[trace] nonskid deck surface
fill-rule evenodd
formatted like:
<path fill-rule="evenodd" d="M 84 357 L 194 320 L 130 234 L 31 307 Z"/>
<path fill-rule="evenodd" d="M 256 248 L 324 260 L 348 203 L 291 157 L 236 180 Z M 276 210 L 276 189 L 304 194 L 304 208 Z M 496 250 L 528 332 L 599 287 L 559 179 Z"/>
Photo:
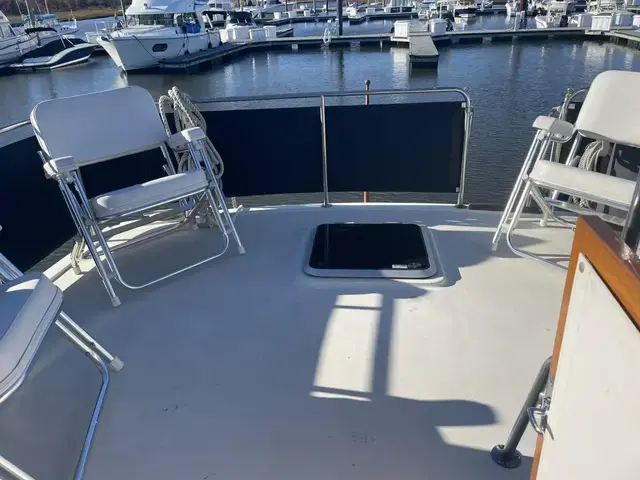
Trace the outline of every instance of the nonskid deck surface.
<path fill-rule="evenodd" d="M 201 268 L 142 291 L 119 290 L 123 306 L 113 309 L 93 269 L 79 277 L 69 272 L 56 282 L 65 289 L 65 310 L 125 361 L 124 371 L 114 374 L 88 468 L 87 479 L 484 479 L 527 479 L 535 437 L 528 431 L 519 449 L 527 456 L 519 470 L 503 470 L 492 462 L 488 452 L 495 444 L 504 442 L 540 363 L 550 355 L 564 282 L 563 271 L 514 256 L 503 246 L 493 254 L 489 244 L 500 213 L 461 210 L 446 206 L 366 205 L 331 207 L 282 207 L 241 212 L 236 223 L 248 251 L 242 258 L 233 252 Z M 0 452 L 38 478 L 57 479 L 70 478 L 98 384 L 98 375 L 54 332 L 48 338 L 28 381 L 0 410 Z M 312 233 L 318 224 L 349 221 L 366 222 L 404 221 L 430 227 L 447 283 L 438 287 L 415 281 L 314 278 L 303 273 Z M 118 254 L 124 275 L 139 281 L 212 251 L 221 244 L 216 230 L 187 230 Z M 562 228 L 540 229 L 535 222 L 524 222 L 517 239 L 529 248 L 560 258 L 569 253 L 572 231 Z"/>

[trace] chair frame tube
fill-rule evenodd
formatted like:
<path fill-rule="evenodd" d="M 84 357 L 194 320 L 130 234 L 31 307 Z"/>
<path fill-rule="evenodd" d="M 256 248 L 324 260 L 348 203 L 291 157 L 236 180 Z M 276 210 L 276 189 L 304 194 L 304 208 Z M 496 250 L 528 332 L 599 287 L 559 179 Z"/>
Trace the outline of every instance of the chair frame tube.
<path fill-rule="evenodd" d="M 87 332 L 62 311 L 60 310 L 54 323 L 68 340 L 87 356 L 98 369 L 101 376 L 101 385 L 92 414 L 74 474 L 74 480 L 81 480 L 84 476 L 93 441 L 110 380 L 109 367 L 114 371 L 119 371 L 123 368 L 124 364 L 118 357 L 113 355 L 100 344 Z M 0 253 L 0 276 L 3 281 L 10 281 L 21 277 L 23 273 L 5 257 Z M 0 455 L 0 468 L 9 473 L 19 480 L 35 480 L 31 476 L 4 457 Z M 16 391 L 26 378 L 29 368 L 28 366 L 24 373 L 10 389 L 0 399 L 0 403 L 4 402 Z"/>
<path fill-rule="evenodd" d="M 193 163 L 193 169 L 204 169 L 208 182 L 207 187 L 145 207 L 121 214 L 98 219 L 94 213 L 78 170 L 67 174 L 57 175 L 56 179 L 77 228 L 79 236 L 71 254 L 71 264 L 75 273 L 80 273 L 79 261 L 84 256 L 84 246 L 86 246 L 110 298 L 113 306 L 119 306 L 121 302 L 112 284 L 112 278 L 126 288 L 134 290 L 145 288 L 167 279 L 220 257 L 226 253 L 230 243 L 229 233 L 231 233 L 240 254 L 246 253 L 226 204 L 225 198 L 205 150 L 203 140 L 187 144 L 192 157 L 202 160 Z M 118 267 L 113 254 L 118 249 L 132 246 L 169 233 L 191 222 L 197 227 L 195 220 L 196 214 L 206 205 L 220 228 L 224 243 L 220 252 L 194 263 L 142 284 L 136 284 L 126 281 Z M 107 237 L 131 229 L 146 223 L 153 223 L 161 218 L 140 217 L 141 214 L 147 214 L 158 210 L 157 209 L 177 202 L 178 206 L 163 215 L 167 217 L 184 214 L 184 218 L 174 225 L 156 232 L 146 234 L 113 247 L 108 244 Z M 137 220 L 131 226 L 119 227 L 107 232 L 102 229 L 109 225 L 125 219 Z M 161 149 L 167 162 L 165 170 L 168 174 L 175 174 L 175 168 L 168 153 L 167 146 L 163 145 Z M 46 161 L 46 156 L 41 151 L 41 158 Z"/>

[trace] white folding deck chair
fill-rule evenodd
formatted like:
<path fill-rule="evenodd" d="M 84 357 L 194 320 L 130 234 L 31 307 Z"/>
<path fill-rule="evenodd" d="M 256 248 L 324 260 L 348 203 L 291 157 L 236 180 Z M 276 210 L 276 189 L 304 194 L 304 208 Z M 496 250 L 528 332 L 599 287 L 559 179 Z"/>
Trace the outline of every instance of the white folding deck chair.
<path fill-rule="evenodd" d="M 120 302 L 109 279 L 113 276 L 123 287 L 134 289 L 146 287 L 222 256 L 229 247 L 229 233 L 233 236 L 241 255 L 244 251 L 209 158 L 203 145 L 205 135 L 200 128 L 190 128 L 170 136 L 166 134 L 153 98 L 146 90 L 135 86 L 96 93 L 46 101 L 36 105 L 31 114 L 31 121 L 40 146 L 46 174 L 57 181 L 79 233 L 79 239 L 71 255 L 72 267 L 79 273 L 77 262 L 85 244 L 88 248 L 113 305 L 118 306 Z M 182 219 L 169 228 L 128 241 L 124 246 L 138 243 L 195 221 L 196 214 L 203 208 L 209 208 L 222 233 L 224 244 L 222 252 L 143 284 L 135 285 L 123 280 L 106 237 L 145 223 L 178 217 Z M 88 198 L 80 173 L 81 167 L 159 148 L 166 159 L 166 175 L 147 182 Z M 195 161 L 189 171 L 177 173 L 166 148 L 188 149 Z M 104 253 L 106 268 L 102 263 L 98 248 Z M 138 220 L 123 227 L 122 221 Z"/>
<path fill-rule="evenodd" d="M 593 82 L 574 125 L 561 119 L 550 117 L 538 117 L 534 125 L 538 130 L 494 235 L 492 244 L 495 249 L 506 227 L 506 240 L 510 249 L 518 255 L 538 260 L 557 267 L 566 268 L 518 248 L 513 244 L 512 236 L 528 199 L 532 198 L 543 212 L 543 226 L 548 218 L 552 218 L 565 225 L 574 226 L 571 222 L 556 215 L 554 208 L 571 211 L 579 214 L 599 216 L 605 220 L 620 225 L 624 224 L 624 218 L 618 218 L 602 211 L 584 208 L 577 204 L 558 200 L 558 194 L 564 194 L 628 213 L 636 182 L 576 167 L 572 157 L 576 150 L 572 147 L 567 161 L 563 164 L 543 159 L 547 153 L 551 142 L 565 143 L 575 136 L 615 144 L 640 148 L 640 124 L 636 118 L 640 109 L 640 100 L 630 94 L 640 83 L 640 73 L 621 71 L 607 71 L 598 75 Z M 546 198 L 541 189 L 551 190 L 551 195 Z"/>
<path fill-rule="evenodd" d="M 101 374 L 102 382 L 73 478 L 79 480 L 83 477 L 85 471 L 90 450 L 109 382 L 109 371 L 104 359 L 112 370 L 119 371 L 125 366 L 122 361 L 110 353 L 61 310 L 63 298 L 62 292 L 44 274 L 32 273 L 24 276 L 9 260 L 0 253 L 0 404 L 8 399 L 20 386 L 27 377 L 30 367 L 48 330 L 53 323 L 60 329 L 67 339 L 84 353 L 97 367 Z M 4 470 L 20 480 L 33 480 L 33 477 L 16 465 L 0 455 L 0 471 Z"/>

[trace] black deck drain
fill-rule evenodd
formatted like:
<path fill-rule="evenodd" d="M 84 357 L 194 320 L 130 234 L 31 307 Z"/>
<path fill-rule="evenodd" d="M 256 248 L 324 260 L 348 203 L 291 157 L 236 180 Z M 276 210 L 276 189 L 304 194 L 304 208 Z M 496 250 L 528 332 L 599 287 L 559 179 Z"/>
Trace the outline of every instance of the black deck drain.
<path fill-rule="evenodd" d="M 314 235 L 309 261 L 305 269 L 309 275 L 326 277 L 417 278 L 429 278 L 435 274 L 435 266 L 429 257 L 429 252 L 420 226 L 415 224 L 387 223 L 364 224 L 360 223 L 319 224 Z"/>

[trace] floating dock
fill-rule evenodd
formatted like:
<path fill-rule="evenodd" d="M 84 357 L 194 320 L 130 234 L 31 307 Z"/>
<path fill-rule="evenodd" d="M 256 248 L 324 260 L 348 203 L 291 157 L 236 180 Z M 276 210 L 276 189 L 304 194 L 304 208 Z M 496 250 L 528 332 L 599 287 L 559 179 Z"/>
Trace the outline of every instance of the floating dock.
<path fill-rule="evenodd" d="M 609 40 L 616 44 L 629 47 L 640 51 L 640 30 L 623 30 L 625 31 L 606 32 L 609 38 Z"/>
<path fill-rule="evenodd" d="M 225 60 L 231 59 L 237 56 L 247 48 L 248 44 L 243 44 L 227 43 L 215 48 L 200 52 L 196 52 L 177 58 L 158 61 L 160 69 L 187 70 L 198 66 L 213 65 L 220 63 Z"/>
<path fill-rule="evenodd" d="M 433 39 L 436 44 L 457 43 L 463 44 L 468 43 L 481 43 L 485 41 L 511 41 L 514 39 L 529 39 L 534 40 L 538 39 L 559 38 L 581 38 L 583 39 L 587 37 L 587 29 L 575 27 L 563 27 L 561 28 L 531 29 L 514 30 L 510 29 L 480 30 L 469 30 L 448 32 L 442 35 L 434 35 Z"/>
<path fill-rule="evenodd" d="M 394 45 L 407 47 L 411 49 L 409 37 L 396 37 L 390 33 L 334 36 L 326 44 L 322 36 L 282 37 L 281 34 L 290 35 L 294 29 L 291 28 L 278 33 L 281 38 L 272 38 L 265 41 L 228 44 L 203 52 L 193 53 L 177 59 L 161 61 L 159 65 L 160 69 L 177 70 L 192 70 L 197 71 L 227 61 L 251 51 L 327 48 L 348 48 L 356 46 L 377 46 L 381 47 Z M 514 30 L 481 30 L 453 31 L 438 35 L 426 35 L 436 47 L 454 44 L 466 44 L 487 42 L 522 41 L 560 38 L 587 39 L 596 37 L 617 42 L 625 42 L 640 49 L 640 31 L 628 31 L 595 33 L 583 28 L 564 27 L 560 28 Z M 437 65 L 437 56 L 426 46 L 419 47 L 417 43 L 410 55 L 414 64 Z"/>
<path fill-rule="evenodd" d="M 379 9 L 373 14 L 369 14 L 362 12 L 355 16 L 349 16 L 347 13 L 343 14 L 343 21 L 348 22 L 349 25 L 356 25 L 361 24 L 367 21 L 386 20 L 398 20 L 418 18 L 418 12 L 414 10 L 410 12 L 397 12 L 385 13 L 383 9 Z M 278 26 L 282 25 L 298 23 L 312 23 L 316 22 L 321 23 L 330 20 L 334 21 L 336 18 L 336 14 L 329 14 L 325 13 L 319 14 L 313 14 L 309 16 L 305 16 L 298 12 L 297 16 L 291 18 L 287 17 L 276 19 L 257 19 L 256 23 L 263 25 L 274 25 Z M 506 14 L 506 9 L 498 7 L 490 10 L 478 11 L 476 15 L 481 16 L 498 15 L 502 15 Z"/>
<path fill-rule="evenodd" d="M 411 66 L 426 68 L 437 68 L 439 57 L 439 53 L 434 43 L 430 34 L 423 34 L 421 35 L 411 35 L 409 38 L 409 57 Z"/>

